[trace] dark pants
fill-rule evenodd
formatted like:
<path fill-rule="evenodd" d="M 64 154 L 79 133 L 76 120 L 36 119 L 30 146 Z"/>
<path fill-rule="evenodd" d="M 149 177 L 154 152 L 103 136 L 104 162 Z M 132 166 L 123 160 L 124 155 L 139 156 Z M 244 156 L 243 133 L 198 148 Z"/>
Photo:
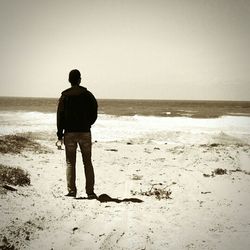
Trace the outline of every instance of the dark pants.
<path fill-rule="evenodd" d="M 86 183 L 86 194 L 90 194 L 94 192 L 94 172 L 92 163 L 91 158 L 91 150 L 92 146 L 91 137 L 91 133 L 89 132 L 72 132 L 68 133 L 65 133 L 64 137 L 64 141 L 66 154 L 66 160 L 67 166 L 66 170 L 67 184 L 68 191 L 71 192 L 71 191 L 76 192 L 76 187 L 75 183 L 76 177 L 76 154 L 77 144 L 79 144 L 82 156 L 83 164 L 84 164 Z"/>

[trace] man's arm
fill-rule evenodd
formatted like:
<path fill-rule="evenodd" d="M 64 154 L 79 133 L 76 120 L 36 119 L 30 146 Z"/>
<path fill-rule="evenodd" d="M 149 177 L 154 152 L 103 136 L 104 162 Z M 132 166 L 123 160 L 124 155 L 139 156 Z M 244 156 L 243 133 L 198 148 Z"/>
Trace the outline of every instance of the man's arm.
<path fill-rule="evenodd" d="M 90 118 L 90 124 L 93 125 L 97 119 L 98 111 L 98 104 L 94 96 L 91 92 L 89 92 L 90 106 L 90 115 L 89 120 Z"/>
<path fill-rule="evenodd" d="M 63 135 L 64 123 L 64 96 L 62 95 L 59 100 L 58 102 L 57 115 L 57 134 L 58 140 L 62 140 Z"/>

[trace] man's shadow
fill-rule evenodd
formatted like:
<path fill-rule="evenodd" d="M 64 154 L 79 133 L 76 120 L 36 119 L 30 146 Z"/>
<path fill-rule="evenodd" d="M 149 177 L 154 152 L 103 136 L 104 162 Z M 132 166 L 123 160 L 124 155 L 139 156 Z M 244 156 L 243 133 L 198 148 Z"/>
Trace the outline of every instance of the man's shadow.
<path fill-rule="evenodd" d="M 125 202 L 142 203 L 143 201 L 143 200 L 136 198 L 127 198 L 123 199 L 113 198 L 106 194 L 102 194 L 95 199 L 99 201 L 102 203 L 109 202 L 113 202 L 118 203 Z M 84 199 L 89 199 L 85 197 L 79 197 L 75 199 L 79 200 Z"/>

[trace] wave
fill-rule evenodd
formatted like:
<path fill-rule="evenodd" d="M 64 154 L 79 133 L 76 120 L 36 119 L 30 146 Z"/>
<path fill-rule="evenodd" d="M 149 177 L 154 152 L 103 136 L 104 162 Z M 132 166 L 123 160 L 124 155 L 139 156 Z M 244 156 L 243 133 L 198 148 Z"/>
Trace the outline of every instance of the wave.
<path fill-rule="evenodd" d="M 248 143 L 250 142 L 250 117 L 242 116 L 225 116 L 218 118 L 213 118 L 205 119 L 201 118 L 179 117 L 168 117 L 146 116 L 137 115 L 131 116 L 119 116 L 100 114 L 96 122 L 92 128 L 93 140 L 102 141 L 112 141 L 133 140 L 137 140 L 142 142 L 155 141 L 162 143 L 207 143 L 207 141 L 212 140 L 221 133 L 238 139 Z M 0 112 L 0 134 L 8 134 L 28 132 L 39 132 L 43 133 L 56 134 L 56 113 L 30 112 L 5 112 Z"/>
<path fill-rule="evenodd" d="M 30 112 L 20 111 L 16 112 L 12 111 L 10 112 L 2 111 L 4 112 L 0 112 L 0 135 L 7 134 L 20 133 L 31 132 L 48 131 L 53 130 L 56 125 L 56 122 L 55 113 Z"/>
<path fill-rule="evenodd" d="M 222 132 L 230 135 L 249 140 L 250 134 L 250 117 L 239 117 L 227 116 L 211 119 L 201 119 L 185 117 L 165 117 L 143 116 L 136 115 L 132 117 L 116 117 L 103 115 L 98 120 L 92 130 L 95 136 L 100 140 L 108 141 L 117 140 L 122 140 L 131 138 L 147 138 L 151 140 L 156 140 L 160 142 L 170 142 L 175 140 L 179 142 L 184 141 L 193 141 L 194 143 L 202 137 L 207 138 Z"/>

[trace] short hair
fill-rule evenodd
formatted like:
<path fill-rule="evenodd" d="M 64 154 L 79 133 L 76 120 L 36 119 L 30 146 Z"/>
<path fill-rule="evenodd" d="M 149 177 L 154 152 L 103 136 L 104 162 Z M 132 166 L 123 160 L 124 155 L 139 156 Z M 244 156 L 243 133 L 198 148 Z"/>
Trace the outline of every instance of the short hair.
<path fill-rule="evenodd" d="M 69 82 L 73 85 L 79 85 L 80 83 L 81 75 L 79 70 L 75 69 L 74 69 L 70 71 L 69 76 Z"/>

